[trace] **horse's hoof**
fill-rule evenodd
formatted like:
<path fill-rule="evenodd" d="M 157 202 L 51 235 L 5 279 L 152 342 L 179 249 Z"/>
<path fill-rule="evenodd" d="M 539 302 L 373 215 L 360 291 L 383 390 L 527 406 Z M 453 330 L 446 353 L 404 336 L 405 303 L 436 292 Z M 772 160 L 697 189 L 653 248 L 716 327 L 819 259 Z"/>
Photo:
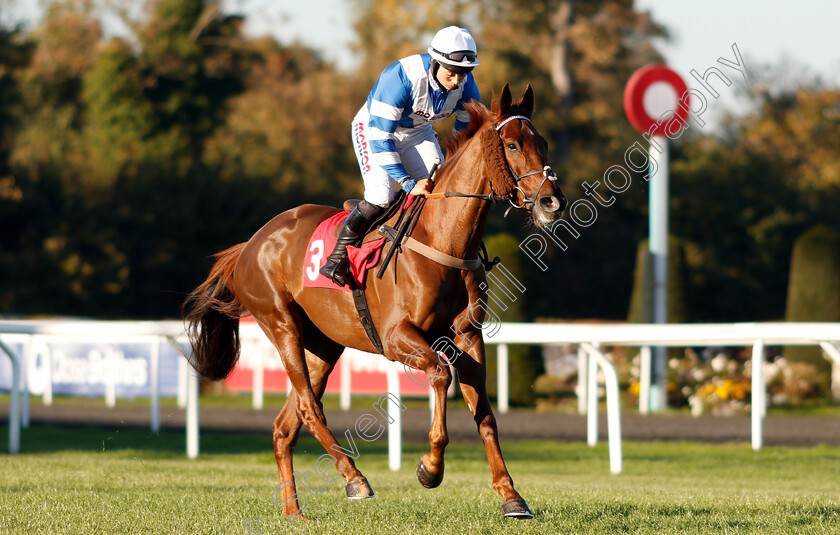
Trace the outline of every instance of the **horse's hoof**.
<path fill-rule="evenodd" d="M 368 482 L 364 476 L 358 476 L 345 485 L 346 495 L 348 499 L 360 499 L 371 498 L 375 496 Z"/>
<path fill-rule="evenodd" d="M 443 470 L 437 474 L 432 474 L 421 459 L 417 467 L 416 474 L 419 481 L 424 488 L 435 488 L 439 486 L 443 480 L 444 474 Z"/>
<path fill-rule="evenodd" d="M 533 518 L 534 514 L 530 509 L 524 499 L 519 498 L 507 501 L 502 506 L 504 517 L 512 517 L 522 519 L 526 519 Z"/>

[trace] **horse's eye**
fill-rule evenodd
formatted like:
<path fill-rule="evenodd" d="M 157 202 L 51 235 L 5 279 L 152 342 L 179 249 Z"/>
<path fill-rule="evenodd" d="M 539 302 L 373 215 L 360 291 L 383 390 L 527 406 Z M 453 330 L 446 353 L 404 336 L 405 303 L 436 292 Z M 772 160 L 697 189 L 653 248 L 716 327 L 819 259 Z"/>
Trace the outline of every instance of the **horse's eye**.
<path fill-rule="evenodd" d="M 507 144 L 506 148 L 510 151 L 514 152 L 518 150 L 518 147 L 516 143 L 515 143 L 512 142 Z"/>

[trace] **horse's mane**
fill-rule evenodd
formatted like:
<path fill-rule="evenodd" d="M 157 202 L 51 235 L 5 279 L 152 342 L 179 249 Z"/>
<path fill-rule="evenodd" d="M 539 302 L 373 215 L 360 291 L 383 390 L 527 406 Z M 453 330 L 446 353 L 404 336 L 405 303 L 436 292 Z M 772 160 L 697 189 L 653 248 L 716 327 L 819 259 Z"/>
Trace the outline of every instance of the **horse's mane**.
<path fill-rule="evenodd" d="M 457 153 L 475 134 L 487 121 L 496 122 L 500 114 L 492 112 L 480 102 L 476 100 L 472 100 L 464 104 L 465 109 L 468 113 L 470 117 L 468 126 L 465 129 L 455 133 L 446 143 L 445 147 L 448 158 Z"/>
<path fill-rule="evenodd" d="M 468 126 L 462 131 L 456 133 L 445 143 L 447 156 L 445 166 L 458 160 L 465 146 L 481 131 L 486 132 L 481 135 L 482 139 L 485 161 L 492 162 L 489 167 L 498 171 L 490 174 L 491 187 L 497 194 L 504 195 L 514 194 L 516 184 L 510 178 L 506 170 L 507 164 L 499 137 L 495 131 L 482 130 L 486 124 L 496 124 L 504 116 L 528 113 L 525 109 L 517 105 L 508 106 L 504 113 L 492 111 L 477 100 L 473 100 L 465 104 L 465 109 L 470 117 Z"/>
<path fill-rule="evenodd" d="M 464 104 L 465 109 L 468 113 L 470 117 L 469 124 L 464 130 L 457 132 L 449 138 L 445 144 L 447 159 L 451 158 L 454 155 L 480 130 L 482 126 L 488 122 L 492 124 L 498 123 L 503 116 L 518 115 L 526 115 L 526 110 L 520 106 L 513 104 L 506 109 L 504 114 L 496 111 L 492 111 L 479 101 L 472 100 Z M 492 107 L 496 108 L 498 105 L 494 102 Z"/>

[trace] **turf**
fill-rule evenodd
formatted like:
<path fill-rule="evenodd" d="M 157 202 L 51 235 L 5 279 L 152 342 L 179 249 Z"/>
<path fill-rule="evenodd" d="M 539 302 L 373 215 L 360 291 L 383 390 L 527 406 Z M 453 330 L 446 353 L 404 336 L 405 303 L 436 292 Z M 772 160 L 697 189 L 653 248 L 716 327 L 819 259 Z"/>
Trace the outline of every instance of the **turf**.
<path fill-rule="evenodd" d="M 307 490 L 307 523 L 286 521 L 271 499 L 278 481 L 270 442 L 266 436 L 203 433 L 201 458 L 190 461 L 183 456 L 183 432 L 150 433 L 138 430 L 76 429 L 36 426 L 23 431 L 21 455 L 0 454 L 0 534 L 69 533 L 242 533 L 384 534 L 625 533 L 840 533 L 840 448 L 825 446 L 810 448 L 768 448 L 756 453 L 746 445 L 712 445 L 689 443 L 624 443 L 624 474 L 609 474 L 606 443 L 591 449 L 584 444 L 563 444 L 544 441 L 503 444 L 506 458 L 518 488 L 537 515 L 529 521 L 502 518 L 500 499 L 491 488 L 489 470 L 481 446 L 451 444 L 447 451 L 446 478 L 439 489 L 422 489 L 413 475 L 418 456 L 429 448 L 426 444 L 405 444 L 402 470 L 393 473 L 387 469 L 387 444 L 356 442 L 361 452 L 356 464 L 367 476 L 378 496 L 371 500 L 346 500 L 341 479 L 327 483 L 320 496 Z M 309 438 L 300 442 L 295 467 L 300 472 L 312 470 L 323 449 Z M 0 427 L 0 436 L 5 437 L 8 429 Z"/>

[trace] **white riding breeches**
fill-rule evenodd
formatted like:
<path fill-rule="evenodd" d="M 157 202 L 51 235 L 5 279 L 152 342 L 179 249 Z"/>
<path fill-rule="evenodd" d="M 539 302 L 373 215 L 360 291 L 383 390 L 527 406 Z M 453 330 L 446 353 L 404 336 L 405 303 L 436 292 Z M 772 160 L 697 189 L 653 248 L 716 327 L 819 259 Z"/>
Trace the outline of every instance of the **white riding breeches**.
<path fill-rule="evenodd" d="M 370 139 L 367 133 L 369 116 L 364 105 L 353 120 L 351 132 L 354 149 L 364 181 L 365 190 L 364 199 L 372 204 L 384 207 L 395 197 L 398 185 L 376 161 L 370 147 Z M 414 180 L 426 179 L 436 159 L 444 160 L 434 129 L 430 124 L 421 127 L 398 131 L 395 135 L 396 149 L 405 168 Z"/>

